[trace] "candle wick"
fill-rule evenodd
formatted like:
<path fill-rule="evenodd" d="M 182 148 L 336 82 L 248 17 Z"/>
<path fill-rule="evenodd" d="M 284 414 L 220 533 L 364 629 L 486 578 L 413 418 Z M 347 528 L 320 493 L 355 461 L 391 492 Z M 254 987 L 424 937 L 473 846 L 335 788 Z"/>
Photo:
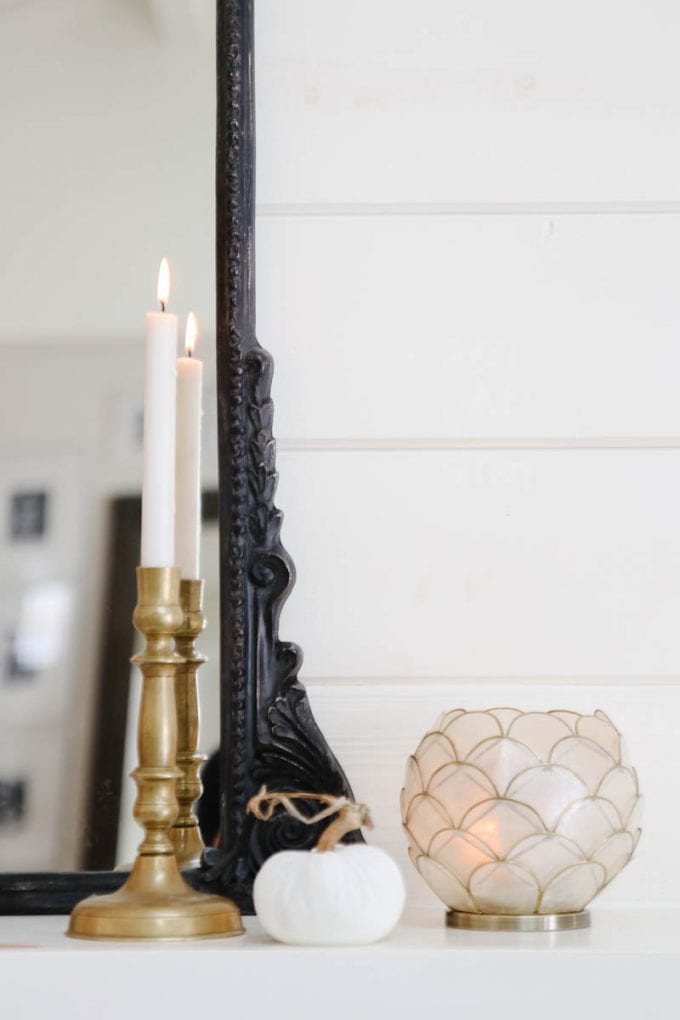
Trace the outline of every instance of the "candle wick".
<path fill-rule="evenodd" d="M 163 312 L 165 312 L 165 301 L 161 300 L 160 303 L 162 313 Z"/>

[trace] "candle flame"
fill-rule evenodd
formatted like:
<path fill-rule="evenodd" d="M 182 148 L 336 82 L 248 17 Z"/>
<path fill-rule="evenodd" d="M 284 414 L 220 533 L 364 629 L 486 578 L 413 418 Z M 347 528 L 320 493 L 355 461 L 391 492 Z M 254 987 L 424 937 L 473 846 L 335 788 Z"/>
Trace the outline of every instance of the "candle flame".
<path fill-rule="evenodd" d="M 158 277 L 157 298 L 161 308 L 164 311 L 169 298 L 170 284 L 170 272 L 167 258 L 163 257 L 161 261 L 159 271 Z"/>
<path fill-rule="evenodd" d="M 195 313 L 191 312 L 188 315 L 186 323 L 185 340 L 185 347 L 186 353 L 190 358 L 193 354 L 198 334 L 198 325 Z"/>

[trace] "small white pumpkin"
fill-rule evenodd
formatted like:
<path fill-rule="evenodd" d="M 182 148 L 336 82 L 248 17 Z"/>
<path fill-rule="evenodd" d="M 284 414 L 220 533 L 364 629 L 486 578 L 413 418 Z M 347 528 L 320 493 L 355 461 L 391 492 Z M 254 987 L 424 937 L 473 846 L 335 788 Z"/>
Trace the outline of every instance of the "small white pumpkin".
<path fill-rule="evenodd" d="M 264 863 L 255 880 L 253 893 L 256 913 L 265 931 L 280 942 L 302 945 L 362 945 L 377 941 L 389 934 L 400 918 L 405 900 L 405 889 L 401 872 L 391 857 L 378 848 L 362 844 L 343 845 L 335 843 L 341 836 L 369 820 L 368 811 L 363 807 L 328 797 L 323 799 L 331 804 L 323 816 L 340 809 L 340 816 L 325 830 L 314 851 L 288 850 L 274 854 Z M 289 795 L 269 794 L 263 790 L 258 796 L 260 804 L 267 797 L 291 810 Z M 293 808 L 294 817 L 311 822 Z M 257 817 L 271 817 L 271 812 Z"/>

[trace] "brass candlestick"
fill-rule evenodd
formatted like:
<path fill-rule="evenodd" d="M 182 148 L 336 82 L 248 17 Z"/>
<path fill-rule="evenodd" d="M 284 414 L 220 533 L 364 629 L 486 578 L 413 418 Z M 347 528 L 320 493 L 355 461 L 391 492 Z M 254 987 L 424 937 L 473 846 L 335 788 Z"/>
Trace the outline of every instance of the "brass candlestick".
<path fill-rule="evenodd" d="M 138 603 L 133 616 L 134 625 L 148 640 L 144 651 L 133 659 L 142 669 L 143 684 L 138 731 L 139 767 L 132 773 L 139 789 L 133 815 L 145 833 L 129 877 L 123 887 L 114 894 L 90 897 L 77 905 L 71 916 L 68 934 L 74 937 L 94 939 L 181 939 L 240 934 L 243 930 L 238 908 L 226 898 L 194 892 L 179 872 L 169 831 L 179 812 L 175 786 L 181 771 L 176 766 L 177 744 L 177 716 L 175 700 L 175 673 L 183 661 L 174 648 L 174 636 L 185 618 L 179 603 L 179 570 L 175 568 L 138 567 Z"/>
<path fill-rule="evenodd" d="M 198 866 L 205 848 L 193 808 L 203 791 L 199 771 L 207 756 L 198 753 L 200 718 L 198 691 L 198 670 L 206 660 L 196 649 L 196 640 L 206 626 L 203 611 L 203 581 L 181 579 L 180 584 L 180 603 L 184 616 L 183 623 L 175 635 L 176 647 L 184 662 L 176 668 L 175 687 L 177 714 L 177 765 L 181 773 L 177 782 L 178 817 L 169 833 L 180 869 Z"/>

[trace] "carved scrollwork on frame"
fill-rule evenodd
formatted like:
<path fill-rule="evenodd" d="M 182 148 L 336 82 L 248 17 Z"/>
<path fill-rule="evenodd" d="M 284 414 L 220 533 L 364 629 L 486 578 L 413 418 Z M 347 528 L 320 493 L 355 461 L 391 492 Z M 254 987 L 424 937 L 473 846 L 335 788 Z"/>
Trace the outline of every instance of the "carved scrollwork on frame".
<path fill-rule="evenodd" d="M 255 339 L 254 258 L 254 165 L 253 0 L 218 0 L 217 246 L 217 324 L 220 463 L 222 727 L 222 801 L 221 849 L 211 854 L 202 885 L 232 896 L 245 911 L 251 908 L 252 882 L 262 862 L 277 849 L 312 847 L 319 833 L 283 814 L 264 824 L 245 817 L 245 806 L 250 796 L 263 784 L 280 789 L 352 795 L 346 778 L 313 717 L 304 687 L 297 678 L 303 655 L 296 645 L 278 639 L 280 612 L 296 578 L 293 562 L 281 543 L 282 513 L 274 503 L 277 481 L 271 388 L 273 360 Z"/>

